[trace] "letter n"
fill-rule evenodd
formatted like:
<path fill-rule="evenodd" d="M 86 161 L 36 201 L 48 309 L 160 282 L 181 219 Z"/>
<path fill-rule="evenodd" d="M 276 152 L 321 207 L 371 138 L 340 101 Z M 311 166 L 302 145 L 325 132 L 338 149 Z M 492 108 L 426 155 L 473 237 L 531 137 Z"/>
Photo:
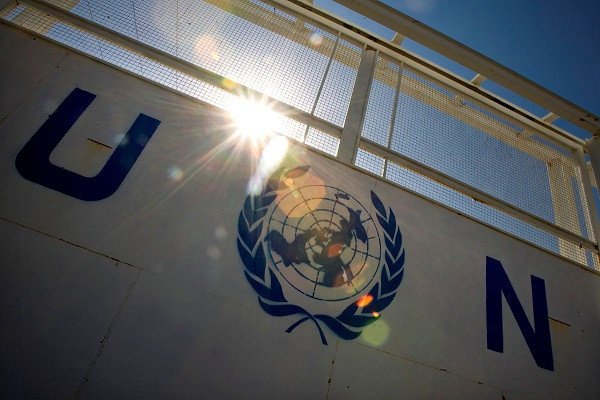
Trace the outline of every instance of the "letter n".
<path fill-rule="evenodd" d="M 502 294 L 504 296 L 511 311 L 519 327 L 529 349 L 537 365 L 541 368 L 553 371 L 553 358 L 544 279 L 531 275 L 534 328 L 530 323 L 513 287 L 500 261 L 487 256 L 486 261 L 486 301 L 487 323 L 487 346 L 489 350 L 503 353 L 503 346 Z"/>

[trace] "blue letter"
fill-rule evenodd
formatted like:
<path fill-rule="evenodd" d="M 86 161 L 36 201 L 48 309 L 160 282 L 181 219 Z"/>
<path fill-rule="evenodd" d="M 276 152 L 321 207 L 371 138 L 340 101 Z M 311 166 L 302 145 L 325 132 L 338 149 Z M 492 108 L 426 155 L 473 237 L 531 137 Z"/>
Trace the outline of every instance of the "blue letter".
<path fill-rule="evenodd" d="M 503 294 L 537 365 L 542 368 L 553 371 L 553 359 L 544 280 L 532 275 L 531 277 L 534 323 L 535 328 L 532 327 L 501 263 L 490 257 L 486 257 L 486 300 L 487 322 L 487 345 L 488 349 L 502 353 L 503 347 L 502 302 L 502 294 Z"/>
<path fill-rule="evenodd" d="M 97 201 L 111 196 L 119 187 L 159 125 L 160 121 L 140 113 L 137 118 L 102 169 L 94 178 L 88 178 L 52 164 L 49 159 L 51 153 L 72 126 L 97 96 L 81 89 L 75 88 L 50 116 L 21 150 L 17 156 L 15 163 L 17 169 L 21 176 L 31 181 L 76 198 L 88 201 Z"/>

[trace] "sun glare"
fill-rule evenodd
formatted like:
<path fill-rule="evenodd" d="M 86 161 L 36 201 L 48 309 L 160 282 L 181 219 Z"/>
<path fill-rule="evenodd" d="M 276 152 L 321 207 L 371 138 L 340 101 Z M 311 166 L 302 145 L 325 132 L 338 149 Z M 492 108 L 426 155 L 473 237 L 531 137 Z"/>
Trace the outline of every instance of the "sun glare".
<path fill-rule="evenodd" d="M 282 118 L 267 104 L 261 100 L 250 99 L 241 97 L 237 97 L 228 105 L 227 109 L 233 120 L 237 133 L 245 137 L 254 138 L 262 138 L 273 133 L 278 130 Z"/>
<path fill-rule="evenodd" d="M 261 191 L 266 179 L 278 168 L 284 159 L 287 153 L 289 144 L 288 140 L 282 136 L 273 136 L 263 149 L 257 165 L 257 169 L 251 178 L 248 185 L 248 194 L 257 194 Z"/>
<path fill-rule="evenodd" d="M 237 142 L 237 150 L 247 147 L 256 163 L 254 172 L 249 181 L 247 189 L 249 194 L 256 194 L 260 193 L 270 175 L 279 167 L 286 156 L 289 144 L 288 139 L 276 133 L 281 131 L 282 116 L 273 110 L 271 105 L 263 98 L 257 99 L 241 95 L 232 99 L 225 109 L 229 114 L 235 134 L 230 138 Z"/>

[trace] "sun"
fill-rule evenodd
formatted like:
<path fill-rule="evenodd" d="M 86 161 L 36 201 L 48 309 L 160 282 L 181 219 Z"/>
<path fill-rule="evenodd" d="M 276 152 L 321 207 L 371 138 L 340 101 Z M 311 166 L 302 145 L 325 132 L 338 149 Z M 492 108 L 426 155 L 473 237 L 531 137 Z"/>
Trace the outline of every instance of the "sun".
<path fill-rule="evenodd" d="M 231 152 L 232 158 L 246 150 L 253 160 L 254 170 L 248 183 L 247 192 L 253 194 L 259 194 L 270 175 L 281 165 L 287 154 L 289 145 L 288 139 L 280 133 L 282 131 L 284 116 L 276 112 L 271 101 L 266 97 L 241 94 L 233 98 L 225 105 L 224 109 L 228 114 L 231 123 L 230 127 L 235 131 L 230 137 L 230 142 L 235 144 Z"/>
<path fill-rule="evenodd" d="M 272 105 L 268 104 L 264 99 L 254 99 L 249 97 L 239 96 L 232 99 L 232 101 L 226 106 L 226 110 L 231 117 L 237 134 L 245 138 L 263 139 L 280 130 L 282 116 L 272 109 Z"/>

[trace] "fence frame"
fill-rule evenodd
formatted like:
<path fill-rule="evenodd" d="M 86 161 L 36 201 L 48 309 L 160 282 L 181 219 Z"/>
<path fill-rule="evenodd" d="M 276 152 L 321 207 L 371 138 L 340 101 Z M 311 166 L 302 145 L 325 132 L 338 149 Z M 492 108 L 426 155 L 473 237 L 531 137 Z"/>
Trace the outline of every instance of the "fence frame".
<path fill-rule="evenodd" d="M 482 89 L 477 85 L 428 62 L 390 42 L 377 38 L 326 13 L 302 2 L 294 0 L 266 0 L 269 2 L 322 24 L 338 33 L 338 39 L 343 34 L 363 44 L 363 52 L 344 128 L 316 116 L 311 112 L 306 112 L 284 102 L 271 98 L 265 99 L 274 106 L 274 111 L 340 139 L 340 145 L 337 160 L 354 168 L 356 152 L 360 148 L 384 159 L 384 168 L 389 160 L 478 201 L 519 219 L 580 247 L 592 251 L 598 258 L 598 238 L 600 234 L 600 226 L 585 154 L 591 146 L 586 146 L 586 142 L 539 118 L 505 101 Z M 360 135 L 371 85 L 374 78 L 376 57 L 381 53 L 396 60 L 402 67 L 408 66 L 436 80 L 501 112 L 570 149 L 581 171 L 584 192 L 595 240 L 591 240 L 508 203 L 430 167 L 410 159 Z M 266 98 L 262 93 L 217 74 L 158 49 L 67 11 L 44 0 L 19 0 L 6 3 L 10 5 L 22 4 L 47 13 L 60 20 L 89 32 L 160 63 L 174 68 L 230 93 L 237 95 L 241 93 Z M 591 153 L 593 166 L 600 153 L 599 149 Z M 72 49 L 85 56 L 107 64 L 91 55 Z M 3 23 L 22 29 L 19 25 L 3 19 Z M 45 39 L 67 48 L 66 45 L 45 37 Z M 136 76 L 133 72 L 124 71 Z"/>

